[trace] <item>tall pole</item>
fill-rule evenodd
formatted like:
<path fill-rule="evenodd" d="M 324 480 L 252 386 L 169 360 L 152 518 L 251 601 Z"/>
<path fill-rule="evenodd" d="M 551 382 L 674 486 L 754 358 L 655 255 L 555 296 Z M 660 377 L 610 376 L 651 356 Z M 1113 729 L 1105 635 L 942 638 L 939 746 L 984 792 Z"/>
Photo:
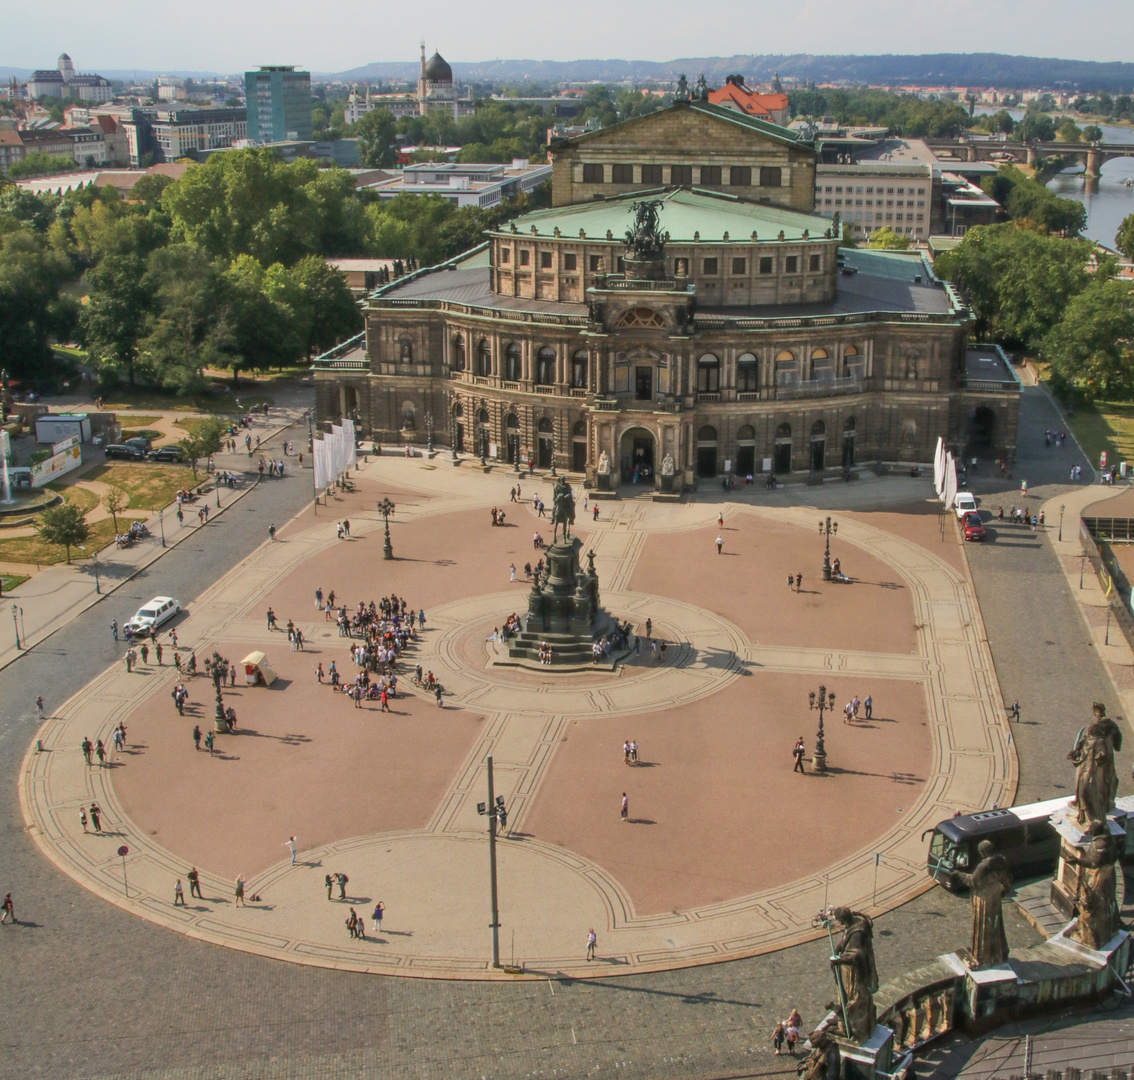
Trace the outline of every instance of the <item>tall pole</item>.
<path fill-rule="evenodd" d="M 1061 504 L 1060 507 L 1059 535 L 1058 536 L 1059 540 L 1062 541 L 1062 531 L 1063 519 L 1065 508 L 1065 504 Z"/>
<path fill-rule="evenodd" d="M 18 612 L 18 607 L 16 604 L 12 604 L 11 610 L 15 632 L 15 645 L 18 651 L 22 648 L 21 644 L 19 626 L 17 614 Z"/>
<path fill-rule="evenodd" d="M 487 758 L 488 813 L 490 884 L 492 950 L 492 968 L 499 968 L 499 928 L 497 874 L 495 843 L 496 837 L 496 821 L 493 770 L 493 759 L 490 754 Z"/>

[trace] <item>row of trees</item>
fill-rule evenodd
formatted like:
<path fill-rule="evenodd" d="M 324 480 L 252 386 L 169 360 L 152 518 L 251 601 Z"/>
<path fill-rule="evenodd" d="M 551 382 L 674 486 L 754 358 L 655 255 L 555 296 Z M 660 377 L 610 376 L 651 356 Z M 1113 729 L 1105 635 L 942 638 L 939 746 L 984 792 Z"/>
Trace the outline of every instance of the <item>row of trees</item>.
<path fill-rule="evenodd" d="M 898 94 L 876 89 L 825 89 L 790 90 L 788 96 L 792 116 L 829 117 L 842 124 L 885 127 L 906 137 L 947 137 L 959 135 L 975 124 L 966 109 L 955 101 L 932 99 L 926 100 L 912 94 Z"/>

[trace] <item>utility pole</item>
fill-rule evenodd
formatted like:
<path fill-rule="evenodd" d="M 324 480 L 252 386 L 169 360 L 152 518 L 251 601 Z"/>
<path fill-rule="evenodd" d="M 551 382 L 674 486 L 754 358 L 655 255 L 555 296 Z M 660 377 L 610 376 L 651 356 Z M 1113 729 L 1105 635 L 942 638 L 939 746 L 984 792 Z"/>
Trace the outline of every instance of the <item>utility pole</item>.
<path fill-rule="evenodd" d="M 490 754 L 487 759 L 487 776 L 488 802 L 478 804 L 478 813 L 488 818 L 490 885 L 492 952 L 492 968 L 499 968 L 499 925 L 496 853 L 495 848 L 497 819 L 505 813 L 503 796 L 496 797 L 494 792 L 493 759 Z"/>

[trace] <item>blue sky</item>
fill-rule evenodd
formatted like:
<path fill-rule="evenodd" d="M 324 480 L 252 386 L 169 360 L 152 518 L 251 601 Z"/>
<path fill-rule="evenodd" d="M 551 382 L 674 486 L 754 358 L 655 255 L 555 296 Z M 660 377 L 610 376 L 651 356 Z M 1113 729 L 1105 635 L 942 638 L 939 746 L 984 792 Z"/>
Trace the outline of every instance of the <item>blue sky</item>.
<path fill-rule="evenodd" d="M 1134 60 L 1134 3 L 1124 0 L 951 0 L 947 3 L 912 0 L 719 0 L 715 2 L 602 0 L 497 0 L 490 4 L 458 0 L 313 4 L 308 0 L 202 0 L 174 4 L 120 0 L 111 5 L 72 2 L 60 4 L 0 1 L 0 65 L 29 68 L 53 66 L 58 53 L 68 51 L 81 71 L 121 69 L 237 71 L 264 63 L 289 63 L 315 71 L 341 71 L 373 61 L 414 60 L 422 35 L 449 60 L 618 58 L 654 60 L 742 53 L 858 53 L 995 52 L 1096 60 Z"/>

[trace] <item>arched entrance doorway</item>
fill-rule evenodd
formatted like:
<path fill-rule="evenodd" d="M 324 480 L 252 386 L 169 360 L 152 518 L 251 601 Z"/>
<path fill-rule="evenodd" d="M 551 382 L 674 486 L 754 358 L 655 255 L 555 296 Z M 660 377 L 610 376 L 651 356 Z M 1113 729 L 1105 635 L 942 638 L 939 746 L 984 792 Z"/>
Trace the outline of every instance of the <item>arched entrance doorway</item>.
<path fill-rule="evenodd" d="M 477 436 L 479 444 L 478 450 L 482 459 L 486 458 L 489 450 L 490 432 L 489 428 L 490 420 L 490 416 L 489 412 L 486 408 L 482 408 L 478 411 L 477 418 Z"/>
<path fill-rule="evenodd" d="M 699 429 L 697 444 L 697 475 L 703 477 L 714 477 L 717 472 L 717 432 L 714 427 L 706 425 Z"/>
<path fill-rule="evenodd" d="M 552 464 L 554 448 L 554 438 L 552 421 L 546 417 L 538 422 L 537 443 L 538 466 L 542 468 L 550 468 Z"/>
<path fill-rule="evenodd" d="M 737 440 L 737 452 L 736 475 L 742 477 L 751 476 L 755 471 L 755 429 L 750 425 L 745 425 L 738 429 Z"/>
<path fill-rule="evenodd" d="M 354 418 L 356 416 L 358 407 L 358 398 L 357 389 L 352 385 L 340 384 L 340 417 Z"/>
<path fill-rule="evenodd" d="M 572 442 L 572 470 L 578 472 L 585 472 L 587 460 L 587 426 L 585 421 L 578 421 L 573 425 Z"/>
<path fill-rule="evenodd" d="M 458 452 L 464 452 L 464 437 L 465 433 L 463 419 L 463 407 L 459 401 L 453 405 L 454 431 L 454 449 Z"/>
<path fill-rule="evenodd" d="M 969 449 L 974 452 L 982 450 L 990 451 L 994 444 L 994 438 L 996 426 L 996 414 L 992 409 L 986 406 L 980 406 L 973 409 L 969 414 L 967 424 L 967 444 Z"/>
<path fill-rule="evenodd" d="M 511 413 L 506 417 L 505 426 L 506 452 L 506 461 L 511 464 L 519 464 L 520 442 L 519 427 L 518 420 L 515 414 Z"/>
<path fill-rule="evenodd" d="M 810 470 L 815 471 L 821 471 L 825 466 L 825 424 L 821 420 L 815 422 L 812 427 L 810 445 Z"/>
<path fill-rule="evenodd" d="M 776 429 L 774 449 L 773 472 L 783 474 L 790 473 L 792 469 L 792 429 L 790 424 L 782 423 Z"/>
<path fill-rule="evenodd" d="M 653 478 L 655 464 L 655 437 L 649 430 L 644 428 L 631 428 L 624 433 L 621 440 L 620 453 L 623 481 L 642 482 Z"/>
<path fill-rule="evenodd" d="M 844 468 L 851 468 L 855 463 L 856 425 L 856 418 L 850 417 L 845 420 L 843 434 L 842 464 Z"/>

